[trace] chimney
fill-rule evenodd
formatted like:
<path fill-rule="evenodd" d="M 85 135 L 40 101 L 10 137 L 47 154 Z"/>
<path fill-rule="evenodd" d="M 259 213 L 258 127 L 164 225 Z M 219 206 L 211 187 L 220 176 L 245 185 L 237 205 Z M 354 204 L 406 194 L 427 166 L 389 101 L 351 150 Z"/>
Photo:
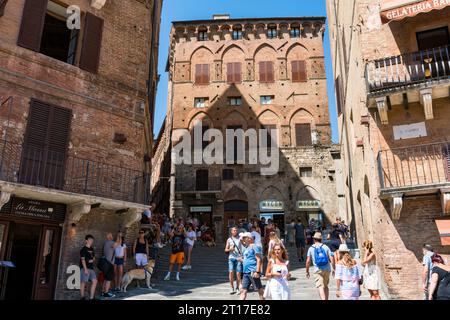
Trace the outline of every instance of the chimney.
<path fill-rule="evenodd" d="M 230 18 L 230 14 L 214 14 L 213 16 L 213 20 L 229 20 Z"/>

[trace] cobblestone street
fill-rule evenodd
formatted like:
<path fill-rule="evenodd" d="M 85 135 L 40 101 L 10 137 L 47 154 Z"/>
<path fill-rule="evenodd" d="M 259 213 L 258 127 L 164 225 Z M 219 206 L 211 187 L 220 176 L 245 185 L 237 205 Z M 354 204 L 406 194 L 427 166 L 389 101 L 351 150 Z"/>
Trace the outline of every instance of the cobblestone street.
<path fill-rule="evenodd" d="M 132 288 L 126 293 L 119 293 L 116 299 L 125 300 L 239 300 L 239 295 L 230 295 L 230 286 L 228 281 L 227 268 L 227 257 L 224 251 L 224 246 L 220 243 L 217 247 L 211 248 L 196 246 L 193 251 L 192 270 L 181 272 L 181 280 L 177 282 L 173 271 L 171 281 L 164 281 L 163 279 L 167 271 L 170 248 L 166 247 L 160 251 L 160 257 L 156 267 L 155 274 L 153 279 L 154 289 Z M 301 263 L 296 259 L 295 248 L 289 248 L 289 255 L 291 263 L 291 269 L 292 279 L 290 282 L 293 300 L 318 300 L 319 296 L 315 288 L 313 278 L 306 280 L 305 273 L 305 262 Z M 333 279 L 330 282 L 330 300 L 335 300 L 335 283 Z M 248 300 L 257 300 L 259 295 L 255 292 L 248 293 Z M 363 293 L 360 299 L 368 299 L 367 290 L 363 289 Z"/>

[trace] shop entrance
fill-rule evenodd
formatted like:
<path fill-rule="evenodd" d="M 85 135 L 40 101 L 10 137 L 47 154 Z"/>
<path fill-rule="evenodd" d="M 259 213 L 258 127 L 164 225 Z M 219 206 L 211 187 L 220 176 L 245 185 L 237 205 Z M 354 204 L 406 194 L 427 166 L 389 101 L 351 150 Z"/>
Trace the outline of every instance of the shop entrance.
<path fill-rule="evenodd" d="M 271 219 L 276 226 L 280 229 L 280 235 L 282 239 L 285 238 L 285 216 L 284 212 L 277 212 L 275 213 L 261 213 L 260 216 L 260 220 L 263 216 L 265 218 L 266 222 L 266 224 L 268 220 Z"/>
<path fill-rule="evenodd" d="M 226 240 L 229 236 L 229 229 L 234 226 L 238 225 L 240 220 L 248 220 L 248 205 L 247 201 L 235 200 L 225 202 L 224 209 L 224 237 Z"/>
<path fill-rule="evenodd" d="M 0 271 L 0 299 L 5 300 L 48 300 L 53 299 L 57 273 L 59 250 L 59 245 L 61 238 L 60 226 L 46 225 L 36 222 L 8 221 L 0 221 L 0 261 L 11 261 L 16 266 L 12 268 L 2 268 Z"/>

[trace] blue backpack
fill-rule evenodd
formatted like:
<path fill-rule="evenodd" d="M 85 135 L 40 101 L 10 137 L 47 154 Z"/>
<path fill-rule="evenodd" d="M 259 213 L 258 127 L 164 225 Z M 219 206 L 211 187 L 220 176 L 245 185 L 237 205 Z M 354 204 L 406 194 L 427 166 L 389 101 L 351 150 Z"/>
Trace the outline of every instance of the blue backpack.
<path fill-rule="evenodd" d="M 329 262 L 328 256 L 326 252 L 323 248 L 323 244 L 319 247 L 315 247 L 314 250 L 314 261 L 316 265 L 320 267 L 323 266 L 327 265 Z"/>

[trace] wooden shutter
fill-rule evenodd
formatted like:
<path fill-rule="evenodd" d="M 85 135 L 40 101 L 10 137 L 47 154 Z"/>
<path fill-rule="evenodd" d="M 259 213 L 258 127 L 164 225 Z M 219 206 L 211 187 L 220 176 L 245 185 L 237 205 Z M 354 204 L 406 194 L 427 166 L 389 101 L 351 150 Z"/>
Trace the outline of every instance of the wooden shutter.
<path fill-rule="evenodd" d="M 234 63 L 227 63 L 227 83 L 233 83 L 234 81 Z"/>
<path fill-rule="evenodd" d="M 307 82 L 307 78 L 306 61 L 302 60 L 298 60 L 296 61 L 292 61 L 292 81 L 295 82 Z"/>
<path fill-rule="evenodd" d="M 271 61 L 267 62 L 266 63 L 266 82 L 270 83 L 274 82 L 274 66 L 273 62 L 269 62 Z"/>
<path fill-rule="evenodd" d="M 296 124 L 295 128 L 296 132 L 296 145 L 299 146 L 308 146 L 312 145 L 311 130 L 311 125 L 309 124 Z"/>
<path fill-rule="evenodd" d="M 267 147 L 270 148 L 272 147 L 272 143 L 271 130 L 276 129 L 276 125 L 263 125 L 262 128 L 267 130 Z M 275 142 L 274 140 L 273 142 Z"/>
<path fill-rule="evenodd" d="M 210 80 L 210 67 L 209 69 L 210 65 L 208 64 L 204 64 L 203 67 L 203 82 L 201 83 L 205 84 L 209 84 Z"/>
<path fill-rule="evenodd" d="M 264 62 L 260 62 L 259 64 L 260 78 L 260 82 L 267 82 L 266 67 L 266 63 Z"/>
<path fill-rule="evenodd" d="M 85 23 L 83 37 L 83 43 L 81 51 L 80 64 L 80 68 L 87 71 L 94 73 L 98 72 L 102 39 L 103 27 L 104 21 L 100 18 L 88 12 L 87 11 L 85 19 Z"/>
<path fill-rule="evenodd" d="M 291 66 L 292 64 L 292 82 L 298 82 L 300 81 L 299 70 L 299 61 L 292 61 Z"/>
<path fill-rule="evenodd" d="M 45 18 L 47 10 L 47 6 L 48 0 L 26 0 L 24 7 L 19 35 L 17 45 L 38 52 L 40 51 L 41 41 Z"/>
<path fill-rule="evenodd" d="M 201 64 L 196 64 L 195 75 L 195 83 L 197 84 L 201 84 L 202 82 L 202 76 L 203 68 Z"/>
<path fill-rule="evenodd" d="M 31 100 L 30 109 L 27 126 L 23 145 L 21 167 L 19 173 L 19 180 L 23 183 L 42 186 L 59 189 L 63 188 L 64 182 L 65 164 L 67 152 L 72 114 L 71 110 L 48 104 L 35 100 Z"/>
<path fill-rule="evenodd" d="M 241 83 L 242 81 L 242 70 L 241 63 L 237 62 L 238 63 L 234 63 L 234 83 Z"/>

